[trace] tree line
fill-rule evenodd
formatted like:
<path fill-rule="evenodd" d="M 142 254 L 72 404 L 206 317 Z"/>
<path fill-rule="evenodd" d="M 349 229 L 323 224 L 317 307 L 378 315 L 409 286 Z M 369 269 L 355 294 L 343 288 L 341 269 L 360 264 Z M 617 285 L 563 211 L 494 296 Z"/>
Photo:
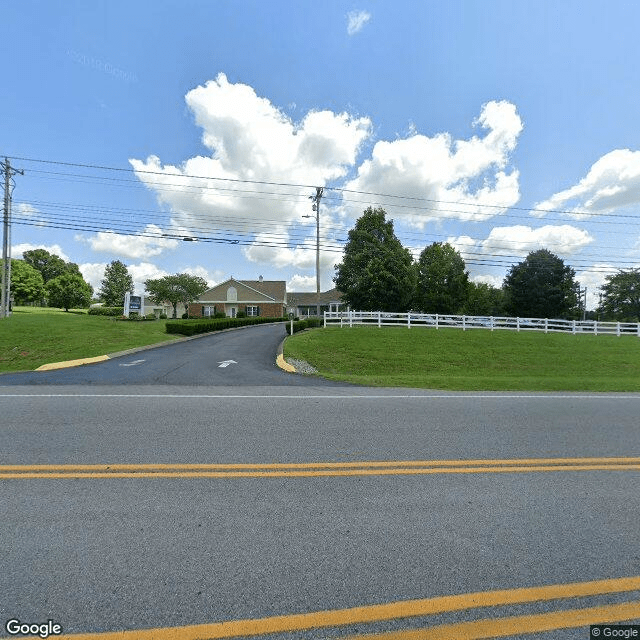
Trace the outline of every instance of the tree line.
<path fill-rule="evenodd" d="M 395 235 L 392 221 L 386 219 L 384 209 L 368 207 L 350 231 L 342 262 L 336 266 L 335 286 L 342 294 L 343 303 L 359 311 L 416 312 L 446 314 L 581 319 L 584 311 L 579 283 L 575 280 L 575 271 L 546 248 L 531 252 L 522 262 L 511 266 L 500 288 L 470 281 L 464 260 L 458 251 L 447 243 L 435 242 L 424 248 L 416 261 Z M 602 320 L 640 321 L 640 269 L 630 269 L 607 277 L 602 289 L 602 301 L 597 311 Z"/>
<path fill-rule="evenodd" d="M 77 264 L 66 261 L 42 248 L 23 252 L 23 260 L 11 259 L 11 293 L 17 305 L 33 304 L 65 309 L 90 307 L 92 300 L 101 302 L 106 306 L 123 307 L 126 292 L 134 293 L 134 283 L 126 265 L 117 259 L 106 266 L 100 289 L 94 299 L 94 288 L 84 280 Z M 158 303 L 168 302 L 172 304 L 175 318 L 178 303 L 183 303 L 186 307 L 200 296 L 208 287 L 207 281 L 198 276 L 182 273 L 144 281 L 148 297 Z"/>
<path fill-rule="evenodd" d="M 356 310 L 399 312 L 413 311 L 428 313 L 579 319 L 583 313 L 575 271 L 557 256 L 545 249 L 532 252 L 521 262 L 510 268 L 500 288 L 470 281 L 464 260 L 458 251 L 447 243 L 435 242 L 424 248 L 416 261 L 395 235 L 392 221 L 387 221 L 384 209 L 368 207 L 350 231 L 342 262 L 336 266 L 335 284 L 346 304 Z M 93 299 L 110 306 L 123 306 L 126 292 L 133 293 L 133 280 L 125 264 L 117 260 L 107 265 L 97 298 L 93 298 L 93 288 L 83 278 L 77 265 L 43 249 L 24 251 L 22 260 L 12 259 L 11 291 L 17 305 L 36 304 L 66 309 L 88 307 Z M 599 319 L 640 322 L 640 269 L 628 269 L 606 277 L 601 290 L 601 302 L 596 312 L 588 312 L 592 319 L 596 313 Z M 187 306 L 208 289 L 207 281 L 197 276 L 183 273 L 145 280 L 147 295 L 157 303 L 170 302 L 175 318 L 179 302 Z"/>

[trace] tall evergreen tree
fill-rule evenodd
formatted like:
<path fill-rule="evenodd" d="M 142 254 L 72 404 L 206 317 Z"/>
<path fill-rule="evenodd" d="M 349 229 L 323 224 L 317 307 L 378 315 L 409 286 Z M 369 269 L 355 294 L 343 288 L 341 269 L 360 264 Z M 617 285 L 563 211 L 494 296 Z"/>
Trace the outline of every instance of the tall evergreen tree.
<path fill-rule="evenodd" d="M 435 242 L 424 249 L 419 256 L 417 270 L 416 308 L 425 313 L 455 314 L 461 311 L 467 299 L 469 279 L 464 260 L 458 251 L 447 243 Z"/>
<path fill-rule="evenodd" d="M 512 316 L 543 318 L 578 318 L 578 284 L 575 280 L 575 271 L 570 267 L 565 265 L 563 260 L 546 249 L 530 252 L 523 262 L 512 266 L 503 283 L 506 300 L 506 309 Z"/>
<path fill-rule="evenodd" d="M 101 282 L 101 288 L 99 295 L 106 306 L 123 306 L 126 292 L 133 293 L 134 288 L 132 276 L 129 273 L 127 267 L 123 262 L 117 260 L 111 262 L 105 269 L 104 279 Z"/>
<path fill-rule="evenodd" d="M 349 231 L 349 240 L 345 248 L 343 262 L 336 266 L 337 273 L 334 279 L 336 287 L 343 295 L 343 300 L 354 309 L 364 311 L 389 311 L 404 312 L 411 308 L 416 284 L 416 272 L 414 263 L 410 252 L 404 248 L 393 232 L 393 221 L 386 221 L 384 209 L 368 207 L 357 221 L 354 228 Z"/>

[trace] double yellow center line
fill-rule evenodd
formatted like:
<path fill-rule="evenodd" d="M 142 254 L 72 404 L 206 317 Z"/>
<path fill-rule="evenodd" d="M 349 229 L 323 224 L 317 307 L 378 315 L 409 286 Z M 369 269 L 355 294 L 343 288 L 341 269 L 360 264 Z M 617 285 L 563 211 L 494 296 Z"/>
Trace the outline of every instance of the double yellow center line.
<path fill-rule="evenodd" d="M 478 592 L 312 612 L 175 627 L 72 634 L 61 636 L 68 640 L 198 640 L 261 636 L 270 634 L 302 632 L 309 630 L 373 624 L 386 621 L 425 617 L 447 613 L 503 606 L 526 605 L 531 603 L 628 593 L 640 590 L 640 576 L 584 582 Z M 640 618 L 640 601 L 623 603 L 504 618 L 483 619 L 469 622 L 366 635 L 348 636 L 358 640 L 436 640 L 495 638 L 597 624 L 628 621 Z"/>
<path fill-rule="evenodd" d="M 496 473 L 565 472 L 588 471 L 640 471 L 640 457 L 598 457 L 592 458 L 542 458 L 479 460 L 382 461 L 287 463 L 189 464 L 74 464 L 52 465 L 0 465 L 0 479 L 75 478 L 187 478 L 296 477 L 414 475 Z"/>

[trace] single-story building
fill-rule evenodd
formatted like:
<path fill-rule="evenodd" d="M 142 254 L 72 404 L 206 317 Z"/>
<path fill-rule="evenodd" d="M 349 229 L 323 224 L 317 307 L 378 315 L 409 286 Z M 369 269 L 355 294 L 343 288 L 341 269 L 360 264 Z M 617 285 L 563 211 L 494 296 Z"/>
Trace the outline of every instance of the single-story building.
<path fill-rule="evenodd" d="M 228 317 L 236 317 L 239 312 L 243 312 L 248 316 L 256 316 L 277 318 L 286 316 L 287 300 L 286 281 L 267 281 L 260 276 L 259 280 L 236 280 L 232 277 L 226 281 L 204 292 L 197 301 L 189 305 L 189 317 L 211 317 L 218 313 L 223 313 Z"/>
<path fill-rule="evenodd" d="M 288 302 L 287 307 L 287 313 L 292 313 L 298 317 L 304 317 L 315 316 L 317 312 L 317 293 L 313 292 L 293 292 L 288 294 L 287 298 Z M 342 294 L 334 288 L 325 292 L 321 292 L 319 298 L 321 315 L 326 311 L 331 312 L 344 311 L 348 310 L 348 306 L 342 303 Z"/>

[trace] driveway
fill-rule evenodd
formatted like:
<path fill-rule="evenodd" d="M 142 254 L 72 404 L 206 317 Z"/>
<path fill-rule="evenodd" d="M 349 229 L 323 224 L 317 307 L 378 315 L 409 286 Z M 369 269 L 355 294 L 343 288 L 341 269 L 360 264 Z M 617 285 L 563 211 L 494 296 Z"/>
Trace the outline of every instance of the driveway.
<path fill-rule="evenodd" d="M 205 386 L 349 386 L 342 383 L 335 383 L 314 377 L 303 376 L 284 372 L 275 364 L 278 347 L 286 335 L 285 324 L 265 324 L 211 334 L 193 339 L 145 349 L 98 363 L 65 369 L 46 371 L 0 374 L 0 386 L 17 385 L 148 385 Z"/>

